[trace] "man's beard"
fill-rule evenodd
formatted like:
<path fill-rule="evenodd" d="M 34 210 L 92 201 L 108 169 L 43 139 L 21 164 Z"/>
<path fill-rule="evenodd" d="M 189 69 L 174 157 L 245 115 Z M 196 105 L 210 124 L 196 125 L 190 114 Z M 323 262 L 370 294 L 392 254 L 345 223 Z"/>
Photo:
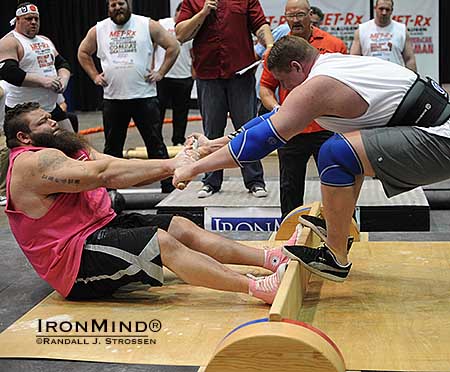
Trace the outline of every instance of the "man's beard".
<path fill-rule="evenodd" d="M 30 133 L 31 138 L 33 146 L 39 147 L 54 148 L 59 150 L 65 153 L 68 157 L 72 157 L 76 156 L 79 151 L 88 148 L 89 146 L 86 140 L 78 134 L 70 132 L 63 130 L 59 130 L 57 135 L 50 133 Z"/>
<path fill-rule="evenodd" d="M 131 15 L 132 14 L 130 9 L 127 9 L 123 12 L 125 13 L 114 12 L 110 17 L 113 22 L 118 25 L 124 25 L 130 19 Z"/>

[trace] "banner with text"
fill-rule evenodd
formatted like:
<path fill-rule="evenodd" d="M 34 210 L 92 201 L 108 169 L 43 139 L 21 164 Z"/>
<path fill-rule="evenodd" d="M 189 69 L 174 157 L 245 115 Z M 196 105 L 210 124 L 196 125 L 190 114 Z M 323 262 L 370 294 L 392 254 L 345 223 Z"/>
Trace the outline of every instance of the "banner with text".
<path fill-rule="evenodd" d="M 369 20 L 370 18 L 370 1 L 352 0 L 343 0 L 339 1 L 331 0 L 316 0 L 314 1 L 310 1 L 311 5 L 316 6 L 322 10 L 324 14 L 324 18 L 321 29 L 343 40 L 347 46 L 349 52 L 354 36 L 354 32 L 358 29 L 358 25 Z"/>
<path fill-rule="evenodd" d="M 422 76 L 430 76 L 437 80 L 439 79 L 439 20 L 438 5 L 436 0 L 423 0 L 419 1 L 403 0 L 395 0 L 393 19 L 406 24 L 410 34 L 417 61 L 418 71 Z M 321 28 L 326 31 L 342 39 L 349 49 L 353 40 L 353 35 L 359 24 L 370 20 L 370 1 L 356 0 L 312 0 L 309 4 L 319 7 L 324 13 L 324 20 Z M 284 15 L 285 1 L 259 0 L 272 29 L 286 22 Z M 180 0 L 171 0 L 171 9 L 175 9 Z"/>
<path fill-rule="evenodd" d="M 403 23 L 407 26 L 416 58 L 418 72 L 423 76 L 430 76 L 439 82 L 439 21 L 438 2 L 435 0 L 427 0 L 415 1 L 413 6 L 411 0 L 396 0 L 394 8 L 393 17 L 396 21 Z"/>
<path fill-rule="evenodd" d="M 205 207 L 204 212 L 204 226 L 206 230 L 213 231 L 267 231 L 277 231 L 281 223 L 281 215 L 280 208 L 261 208 L 257 207 L 243 208 L 206 207 Z"/>

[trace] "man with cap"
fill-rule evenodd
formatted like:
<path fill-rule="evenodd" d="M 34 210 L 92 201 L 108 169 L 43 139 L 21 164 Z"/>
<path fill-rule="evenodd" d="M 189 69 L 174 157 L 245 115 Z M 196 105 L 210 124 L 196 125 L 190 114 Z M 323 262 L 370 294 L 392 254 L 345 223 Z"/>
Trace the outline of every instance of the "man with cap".
<path fill-rule="evenodd" d="M 15 105 L 29 101 L 36 101 L 47 111 L 51 113 L 53 119 L 57 121 L 60 126 L 68 130 L 72 128 L 66 115 L 57 103 L 58 94 L 64 92 L 70 78 L 70 67 L 68 63 L 58 52 L 50 39 L 39 34 L 40 18 L 37 6 L 29 2 L 23 2 L 18 5 L 15 18 L 10 22 L 16 27 L 0 40 L 0 79 L 5 80 L 7 84 L 6 110 L 12 109 Z"/>

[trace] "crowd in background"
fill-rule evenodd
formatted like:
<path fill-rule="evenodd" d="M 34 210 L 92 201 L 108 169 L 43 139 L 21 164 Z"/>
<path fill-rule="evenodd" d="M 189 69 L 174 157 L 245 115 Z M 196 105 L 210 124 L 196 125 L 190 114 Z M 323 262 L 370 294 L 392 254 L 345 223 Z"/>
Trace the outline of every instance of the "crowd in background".
<path fill-rule="evenodd" d="M 168 153 L 162 137 L 162 126 L 167 108 L 172 107 L 173 132 L 172 145 L 184 144 L 192 87 L 195 79 L 204 134 L 211 139 L 223 137 L 228 115 L 236 131 L 254 116 L 278 108 L 289 93 L 273 78 L 263 62 L 259 67 L 261 78 L 255 79 L 255 68 L 245 69 L 259 59 L 264 61 L 274 42 L 285 35 L 290 34 L 304 38 L 322 53 L 347 53 L 346 46 L 339 40 L 319 28 L 325 14 L 306 0 L 288 0 L 285 6 L 286 23 L 271 30 L 258 0 L 229 3 L 223 0 L 185 0 L 179 4 L 173 16 L 157 21 L 133 13 L 128 0 L 109 0 L 108 5 L 108 18 L 100 21 L 89 30 L 78 51 L 79 63 L 95 85 L 103 88 L 103 121 L 105 137 L 105 153 L 121 158 L 130 118 L 134 120 L 146 146 L 149 158 L 167 159 Z M 66 111 L 63 94 L 67 88 L 72 67 L 57 51 L 51 40 L 39 34 L 39 11 L 31 2 L 18 4 L 16 16 L 12 21 L 14 29 L 0 40 L 1 83 L 0 90 L 0 111 L 11 109 L 15 104 L 31 100 L 39 102 L 65 129 L 78 131 L 78 123 L 75 115 Z M 371 55 L 404 65 L 415 71 L 416 63 L 408 32 L 404 25 L 392 20 L 393 0 L 379 0 L 375 2 L 374 19 L 360 25 L 356 32 L 350 54 Z M 279 153 L 281 207 L 283 216 L 303 202 L 306 165 L 312 155 L 316 160 L 320 145 L 332 135 L 313 121 L 305 131 L 292 139 Z M 267 197 L 262 163 L 256 162 L 243 166 L 242 175 L 246 189 L 255 197 Z M 206 198 L 221 190 L 223 178 L 223 170 L 205 174 L 198 197 Z M 0 139 L 0 206 L 6 202 L 4 183 L 8 160 L 6 144 L 3 135 Z M 172 192 L 171 179 L 161 181 L 162 192 Z M 375 41 L 371 36 L 375 34 L 383 35 Z M 34 50 L 32 45 L 39 45 L 39 51 Z M 93 57 L 99 57 L 101 67 Z"/>

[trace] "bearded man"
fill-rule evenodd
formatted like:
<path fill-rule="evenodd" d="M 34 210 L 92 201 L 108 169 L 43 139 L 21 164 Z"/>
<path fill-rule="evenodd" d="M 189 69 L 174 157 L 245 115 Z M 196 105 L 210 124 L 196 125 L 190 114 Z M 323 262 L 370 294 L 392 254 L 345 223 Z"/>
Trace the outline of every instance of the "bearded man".
<path fill-rule="evenodd" d="M 103 112 L 103 122 L 105 138 L 105 144 L 104 153 L 117 157 L 122 157 L 129 121 L 133 119 L 144 141 L 149 158 L 158 159 L 168 159 L 168 153 L 162 137 L 162 126 L 157 95 L 156 82 L 160 81 L 170 69 L 178 56 L 179 48 L 177 40 L 157 22 L 149 18 L 132 14 L 129 2 L 125 0 L 108 0 L 108 18 L 103 20 L 89 30 L 78 50 L 78 59 L 82 67 L 96 85 L 103 87 L 104 91 Z M 166 50 L 164 61 L 157 72 L 152 70 L 152 63 L 155 44 Z M 163 193 L 174 190 L 169 179 L 161 183 Z M 101 62 L 102 72 L 97 71 L 92 56 L 95 52 Z"/>
<path fill-rule="evenodd" d="M 97 152 L 75 134 L 64 131 L 37 103 L 27 103 L 17 106 L 7 113 L 4 126 L 8 146 L 11 150 L 7 181 L 7 203 L 5 211 L 13 234 L 24 253 L 38 274 L 65 298 L 79 300 L 110 296 L 119 288 L 134 281 L 160 287 L 163 283 L 162 265 L 166 266 L 187 283 L 219 290 L 246 293 L 272 304 L 288 260 L 281 252 L 281 248 L 270 250 L 263 250 L 242 245 L 204 230 L 185 218 L 168 215 L 116 214 L 112 209 L 106 188 L 120 188 L 147 184 L 172 176 L 176 168 L 193 162 L 194 152 L 186 148 L 176 157 L 171 159 L 133 160 L 120 159 Z M 230 263 L 265 267 L 275 273 L 262 278 L 251 278 L 233 271 L 224 265 Z"/>

